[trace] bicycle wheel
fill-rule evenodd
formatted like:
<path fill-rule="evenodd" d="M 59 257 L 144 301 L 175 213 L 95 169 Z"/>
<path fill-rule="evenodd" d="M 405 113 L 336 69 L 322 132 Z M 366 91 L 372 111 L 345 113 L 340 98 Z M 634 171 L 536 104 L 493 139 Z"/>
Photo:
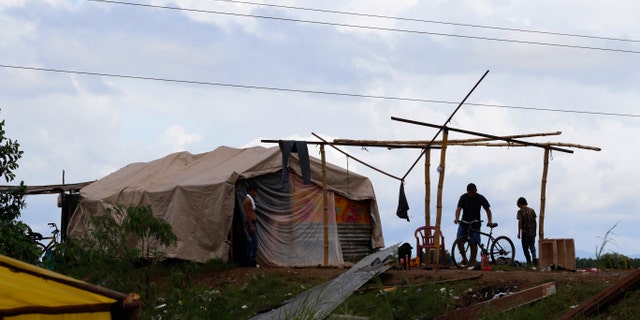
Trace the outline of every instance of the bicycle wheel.
<path fill-rule="evenodd" d="M 491 245 L 489 253 L 492 263 L 497 264 L 507 265 L 514 261 L 515 257 L 515 247 L 511 239 L 505 236 L 500 236 L 495 238 Z"/>
<path fill-rule="evenodd" d="M 451 257 L 454 265 L 457 267 L 463 268 L 467 266 L 468 262 L 469 250 L 469 241 L 465 238 L 459 238 L 454 241 L 451 251 Z M 462 243 L 462 252 L 460 249 L 459 243 Z"/>
<path fill-rule="evenodd" d="M 56 270 L 58 266 L 64 262 L 64 259 L 60 252 L 57 249 L 55 244 L 45 250 L 43 255 L 41 261 L 44 267 L 50 270 Z"/>

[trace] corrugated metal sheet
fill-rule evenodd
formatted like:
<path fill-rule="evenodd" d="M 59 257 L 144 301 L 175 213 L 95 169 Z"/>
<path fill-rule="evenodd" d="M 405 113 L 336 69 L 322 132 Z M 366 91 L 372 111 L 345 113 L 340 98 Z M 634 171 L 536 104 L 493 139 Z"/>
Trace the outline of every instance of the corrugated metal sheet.
<path fill-rule="evenodd" d="M 350 269 L 333 280 L 306 291 L 291 300 L 281 307 L 251 318 L 253 320 L 270 320 L 293 319 L 307 320 L 308 319 L 324 319 L 347 298 L 356 290 L 375 276 L 384 272 L 392 267 L 393 255 L 397 250 L 397 245 L 390 247 L 365 257 Z"/>
<path fill-rule="evenodd" d="M 338 223 L 337 225 L 339 238 L 343 255 L 343 259 L 346 261 L 355 261 L 366 256 L 372 252 L 372 244 L 371 235 L 372 229 L 371 225 L 364 224 L 360 224 Z"/>

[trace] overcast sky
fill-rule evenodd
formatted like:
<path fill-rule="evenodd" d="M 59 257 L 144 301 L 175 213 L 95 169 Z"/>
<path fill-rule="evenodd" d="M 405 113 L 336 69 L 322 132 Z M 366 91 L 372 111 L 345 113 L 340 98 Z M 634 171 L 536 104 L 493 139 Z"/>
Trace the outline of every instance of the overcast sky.
<path fill-rule="evenodd" d="M 61 184 L 64 169 L 66 184 L 99 179 L 132 162 L 147 162 L 178 151 L 207 152 L 223 145 L 237 148 L 260 145 L 262 139 L 316 140 L 312 132 L 326 139 L 431 140 L 438 130 L 390 119 L 395 117 L 442 125 L 486 71 L 490 71 L 451 120 L 450 127 L 497 135 L 506 135 L 562 131 L 561 135 L 526 139 L 532 142 L 558 142 L 597 147 L 602 151 L 573 148 L 574 154 L 552 151 L 546 191 L 545 237 L 574 239 L 578 257 L 594 256 L 606 232 L 616 225 L 605 249 L 632 256 L 640 253 L 639 147 L 640 125 L 640 2 L 634 1 L 431 1 L 297 1 L 133 0 L 111 1 L 69 0 L 2 0 L 0 4 L 0 118 L 6 119 L 6 136 L 19 142 L 24 153 L 16 179 L 30 185 Z M 498 233 L 510 236 L 521 253 L 517 239 L 516 200 L 522 195 L 539 212 L 544 149 L 532 147 L 491 148 L 451 146 L 446 154 L 442 225 L 448 250 L 455 235 L 454 214 L 456 203 L 470 181 L 490 200 Z M 424 157 L 410 170 L 421 150 L 341 147 L 347 153 L 393 175 L 404 176 L 411 222 L 395 217 L 400 181 L 378 173 L 328 148 L 328 161 L 370 177 L 376 191 L 386 245 L 414 241 L 413 231 L 424 223 Z M 22 220 L 46 234 L 48 221 L 60 222 L 55 196 L 29 196 Z M 435 220 L 439 149 L 431 152 L 432 208 Z M 468 139 L 474 136 L 451 132 L 449 139 Z M 310 154 L 319 158 L 319 149 L 310 146 Z"/>

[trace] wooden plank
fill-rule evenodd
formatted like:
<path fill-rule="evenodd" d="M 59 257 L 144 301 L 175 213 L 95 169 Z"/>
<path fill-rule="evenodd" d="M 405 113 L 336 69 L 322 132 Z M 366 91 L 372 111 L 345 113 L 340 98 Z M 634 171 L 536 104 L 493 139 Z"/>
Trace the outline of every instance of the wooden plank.
<path fill-rule="evenodd" d="M 581 316 L 590 314 L 600 309 L 605 307 L 625 294 L 626 292 L 635 290 L 640 288 L 640 269 L 636 269 L 630 273 L 630 274 L 613 285 L 593 296 L 575 308 L 558 318 L 559 319 L 572 319 Z"/>
<path fill-rule="evenodd" d="M 529 289 L 518 292 L 502 297 L 476 304 L 466 308 L 459 309 L 435 318 L 441 320 L 454 319 L 459 320 L 463 319 L 467 320 L 476 319 L 481 319 L 485 313 L 490 314 L 496 314 L 513 309 L 520 306 L 533 302 L 556 293 L 556 287 L 555 282 L 550 282 Z"/>

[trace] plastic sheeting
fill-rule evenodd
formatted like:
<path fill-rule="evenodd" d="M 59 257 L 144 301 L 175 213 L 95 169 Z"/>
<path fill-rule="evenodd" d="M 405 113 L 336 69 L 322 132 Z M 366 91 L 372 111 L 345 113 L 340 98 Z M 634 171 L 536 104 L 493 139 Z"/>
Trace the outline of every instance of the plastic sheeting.
<path fill-rule="evenodd" d="M 272 266 L 315 266 L 324 264 L 324 223 L 323 192 L 321 188 L 312 184 L 304 184 L 298 175 L 289 175 L 289 183 L 278 183 L 281 176 L 276 174 L 256 178 L 259 186 L 259 191 L 256 200 L 258 216 L 258 226 L 257 230 L 259 242 L 258 257 L 260 262 Z M 327 216 L 328 238 L 328 261 L 330 265 L 342 265 L 344 262 L 337 230 L 334 192 L 329 191 L 327 195 L 328 205 Z M 238 201 L 244 198 L 244 188 L 238 188 Z"/>

